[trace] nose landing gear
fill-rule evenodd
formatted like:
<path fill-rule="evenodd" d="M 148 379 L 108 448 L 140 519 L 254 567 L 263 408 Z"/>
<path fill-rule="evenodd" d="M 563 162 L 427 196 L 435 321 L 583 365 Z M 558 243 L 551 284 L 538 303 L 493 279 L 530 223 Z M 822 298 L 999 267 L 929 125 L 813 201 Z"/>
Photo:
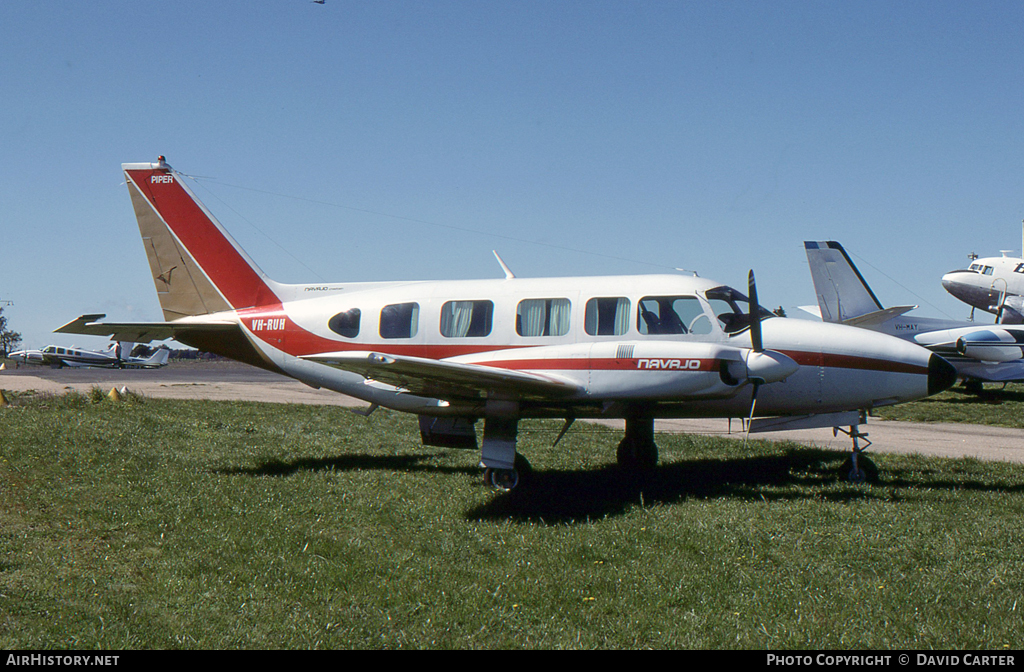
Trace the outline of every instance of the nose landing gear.
<path fill-rule="evenodd" d="M 865 450 L 872 444 L 868 438 L 868 434 L 860 431 L 858 425 L 851 425 L 849 431 L 837 426 L 832 429 L 835 437 L 841 432 L 851 437 L 852 441 L 852 451 L 850 456 L 845 460 L 840 468 L 840 474 L 845 475 L 850 482 L 858 484 L 867 482 L 874 483 L 878 481 L 878 468 L 871 459 L 864 455 Z M 862 447 L 858 442 L 861 438 L 866 442 Z"/>

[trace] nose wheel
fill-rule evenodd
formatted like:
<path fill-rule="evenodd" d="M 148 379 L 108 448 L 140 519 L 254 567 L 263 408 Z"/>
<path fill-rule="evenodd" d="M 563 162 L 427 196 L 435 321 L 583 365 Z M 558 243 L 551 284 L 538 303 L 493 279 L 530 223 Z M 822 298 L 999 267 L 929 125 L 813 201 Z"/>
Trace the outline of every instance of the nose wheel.
<path fill-rule="evenodd" d="M 841 432 L 851 437 L 852 441 L 852 451 L 850 455 L 843 463 L 840 468 L 840 474 L 845 476 L 851 482 L 857 484 L 866 483 L 874 483 L 878 481 L 879 472 L 877 467 L 871 459 L 864 455 L 865 450 L 871 445 L 868 434 L 860 431 L 858 425 L 852 425 L 849 430 L 838 427 L 833 428 L 834 436 Z M 858 441 L 862 439 L 866 442 L 862 447 Z"/>

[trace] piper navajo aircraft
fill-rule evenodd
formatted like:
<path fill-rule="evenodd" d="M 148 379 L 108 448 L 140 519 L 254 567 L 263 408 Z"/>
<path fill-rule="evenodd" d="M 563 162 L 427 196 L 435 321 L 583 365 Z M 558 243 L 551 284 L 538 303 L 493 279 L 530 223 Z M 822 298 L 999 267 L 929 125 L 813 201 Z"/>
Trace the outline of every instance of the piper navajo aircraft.
<path fill-rule="evenodd" d="M 854 472 L 864 409 L 921 398 L 947 388 L 955 381 L 955 371 L 946 361 L 913 343 L 848 327 L 775 317 L 758 305 L 753 274 L 748 278 L 749 296 L 709 279 L 677 275 L 578 277 L 522 279 L 506 269 L 504 280 L 288 284 L 271 281 L 229 235 L 161 156 L 157 162 L 122 165 L 166 322 L 104 323 L 101 315 L 85 315 L 56 330 L 62 333 L 98 334 L 142 342 L 169 338 L 298 379 L 313 387 L 330 389 L 379 406 L 418 414 L 424 445 L 477 448 L 476 421 L 483 419 L 482 463 L 486 483 L 509 490 L 530 474 L 529 463 L 516 452 L 518 425 L 522 418 L 565 418 L 562 436 L 576 418 L 624 418 L 625 434 L 616 453 L 625 468 L 652 468 L 658 460 L 652 425 L 657 417 L 751 417 L 750 432 L 764 427 L 851 426 Z"/>
<path fill-rule="evenodd" d="M 896 336 L 916 343 L 940 355 L 951 363 L 968 386 L 978 389 L 983 381 L 1002 382 L 1024 380 L 1024 328 L 1002 327 L 991 325 L 980 325 L 971 322 L 908 316 L 917 305 L 884 308 L 842 246 L 836 241 L 815 242 L 805 241 L 804 245 L 823 321 L 846 324 Z"/>
<path fill-rule="evenodd" d="M 93 351 L 80 348 L 49 345 L 40 350 L 22 350 L 9 353 L 8 358 L 18 363 L 45 365 L 56 367 L 128 368 L 158 368 L 167 365 L 170 352 L 166 347 L 159 348 L 150 356 L 133 356 L 121 357 L 119 343 L 112 343 L 106 351 Z"/>

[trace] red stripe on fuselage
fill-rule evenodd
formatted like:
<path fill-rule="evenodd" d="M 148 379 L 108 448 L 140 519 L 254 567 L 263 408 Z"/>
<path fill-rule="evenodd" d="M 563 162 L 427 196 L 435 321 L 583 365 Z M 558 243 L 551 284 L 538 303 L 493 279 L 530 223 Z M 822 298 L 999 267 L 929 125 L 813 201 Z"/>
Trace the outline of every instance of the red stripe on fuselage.
<path fill-rule="evenodd" d="M 132 180 L 174 234 L 233 308 L 279 304 L 280 300 L 266 284 L 259 274 L 239 252 L 223 232 L 178 181 L 177 177 L 169 169 L 126 170 Z"/>
<path fill-rule="evenodd" d="M 882 371 L 895 373 L 928 374 L 928 367 L 905 362 L 831 353 L 822 353 L 781 350 L 779 352 L 788 356 L 802 366 L 823 366 L 827 368 Z"/>
<path fill-rule="evenodd" d="M 467 344 L 458 342 L 434 344 L 364 343 L 326 338 L 315 334 L 296 324 L 285 312 L 282 304 L 238 310 L 244 326 L 258 339 L 293 356 L 300 356 L 337 351 L 368 351 L 441 360 L 458 356 L 544 346 L 518 346 L 502 344 Z M 724 360 L 713 358 L 578 358 L 514 359 L 479 362 L 480 365 L 517 370 L 570 370 L 641 371 L 716 371 Z M 802 366 L 928 375 L 928 367 L 904 362 L 840 354 L 779 350 Z"/>

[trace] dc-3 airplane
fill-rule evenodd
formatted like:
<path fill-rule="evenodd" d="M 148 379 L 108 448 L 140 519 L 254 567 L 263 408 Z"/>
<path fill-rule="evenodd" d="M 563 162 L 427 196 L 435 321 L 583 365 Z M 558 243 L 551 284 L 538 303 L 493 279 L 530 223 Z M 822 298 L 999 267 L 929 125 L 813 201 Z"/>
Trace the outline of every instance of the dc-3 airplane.
<path fill-rule="evenodd" d="M 909 312 L 918 307 L 913 305 L 884 308 L 843 247 L 836 241 L 805 241 L 804 245 L 818 302 L 818 311 L 823 321 L 859 327 L 912 341 L 940 355 L 951 363 L 969 388 L 980 389 L 982 382 L 1003 382 L 1024 380 L 1024 328 L 992 325 L 980 325 L 972 322 L 909 316 Z"/>
<path fill-rule="evenodd" d="M 972 318 L 974 308 L 996 315 L 996 322 L 1002 324 L 1024 324 L 1024 258 L 1012 257 L 1009 252 L 1003 252 L 1001 257 L 978 258 L 971 254 L 972 262 L 967 269 L 951 271 L 943 276 L 941 281 L 944 288 L 955 297 L 972 307 Z"/>
<path fill-rule="evenodd" d="M 168 338 L 298 379 L 310 386 L 334 390 L 378 406 L 418 414 L 424 445 L 476 448 L 475 422 L 483 419 L 482 463 L 485 481 L 501 489 L 515 488 L 530 472 L 529 463 L 516 452 L 518 424 L 524 418 L 565 418 L 561 437 L 577 418 L 624 418 L 625 435 L 616 452 L 624 468 L 652 468 L 658 460 L 653 419 L 667 417 L 751 417 L 750 431 L 775 427 L 850 427 L 854 438 L 854 470 L 864 409 L 922 398 L 951 386 L 956 372 L 946 361 L 914 343 L 845 326 L 779 318 L 758 306 L 753 273 L 749 274 L 749 297 L 716 281 L 680 275 L 617 276 L 520 279 L 506 269 L 504 280 L 282 284 L 267 278 L 161 156 L 158 162 L 122 165 L 166 322 L 102 323 L 102 315 L 85 315 L 56 330 L 144 342 Z"/>
<path fill-rule="evenodd" d="M 46 346 L 41 350 L 22 350 L 9 353 L 8 358 L 18 363 L 46 365 L 57 367 L 124 368 L 158 368 L 167 365 L 170 352 L 166 347 L 158 348 L 151 356 L 122 356 L 120 343 L 112 343 L 108 349 L 103 351 L 95 351 L 74 347 L 65 347 L 53 345 Z"/>

